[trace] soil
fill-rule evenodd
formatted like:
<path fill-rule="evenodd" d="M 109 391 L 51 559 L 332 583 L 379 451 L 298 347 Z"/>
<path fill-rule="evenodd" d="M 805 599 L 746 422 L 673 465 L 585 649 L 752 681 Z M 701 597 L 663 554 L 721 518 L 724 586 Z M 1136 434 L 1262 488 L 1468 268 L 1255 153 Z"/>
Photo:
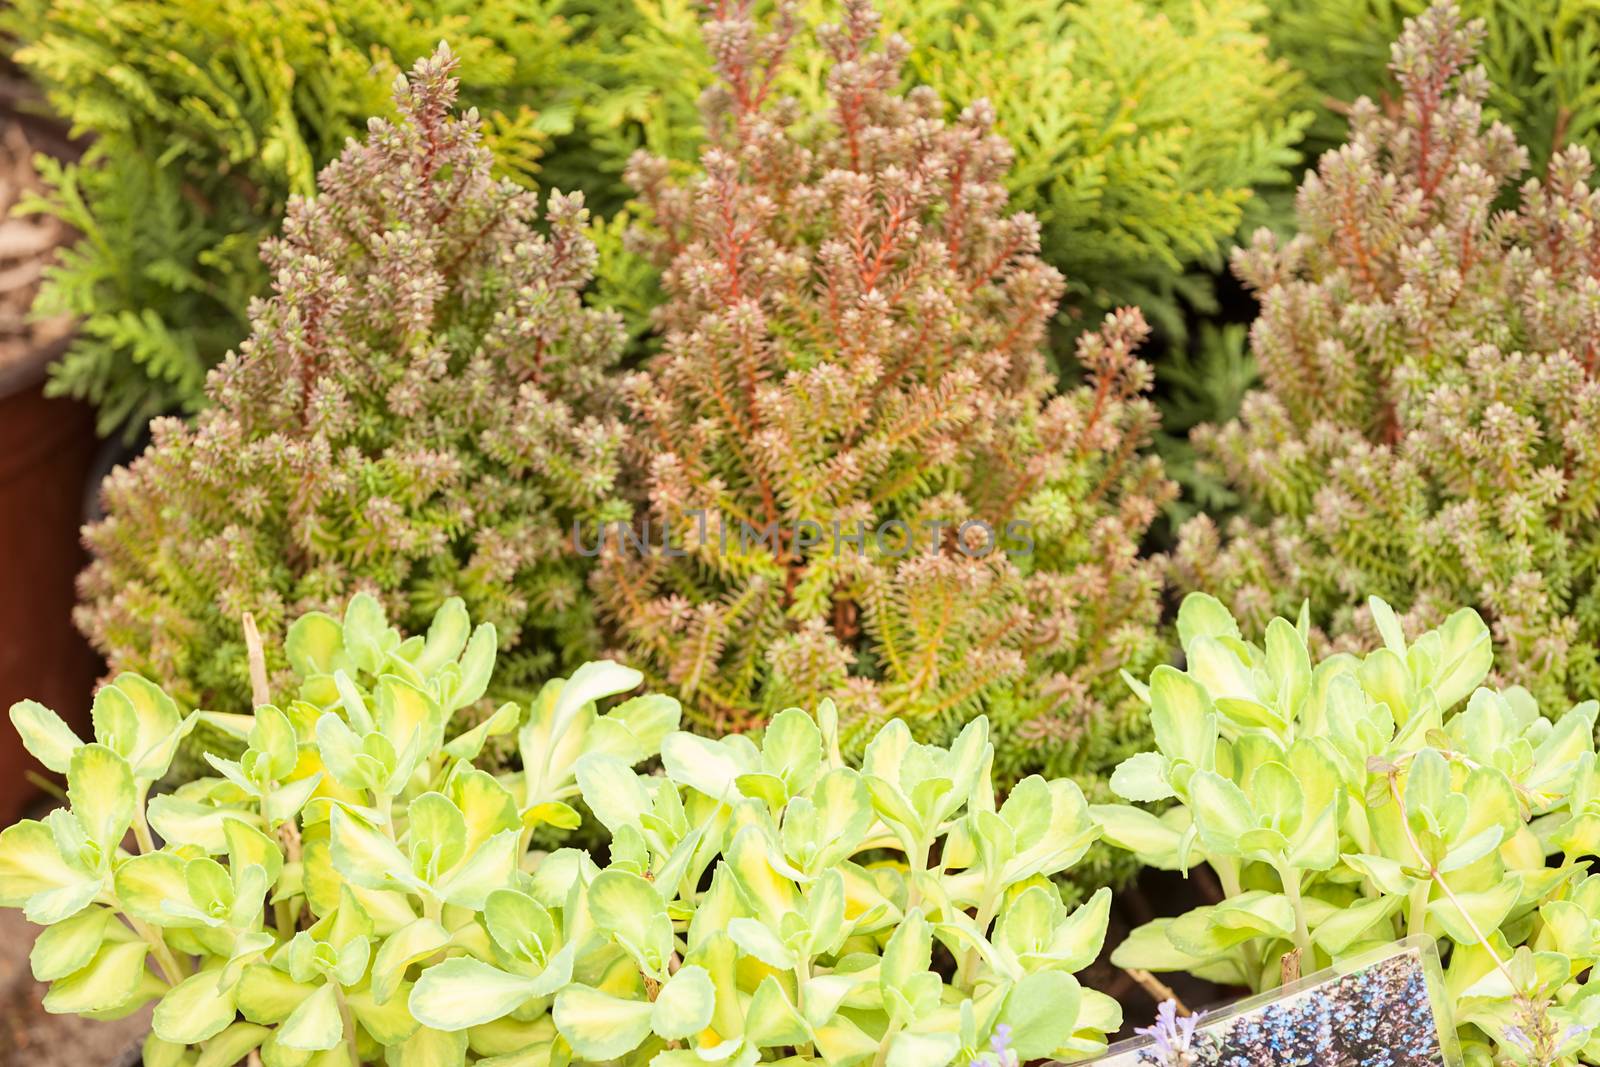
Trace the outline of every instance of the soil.
<path fill-rule="evenodd" d="M 4 909 L 0 911 L 0 1065 L 16 1067 L 120 1067 L 148 1030 L 150 1007 L 127 1019 L 105 1022 L 48 1014 L 41 1003 L 48 986 L 33 979 L 27 958 L 39 929 L 29 924 L 18 910 Z"/>
<path fill-rule="evenodd" d="M 1102 956 L 1077 976 L 1082 984 L 1116 998 L 1123 1010 L 1123 1028 L 1112 1041 L 1132 1037 L 1136 1028 L 1152 1025 L 1160 1001 L 1171 995 L 1186 1009 L 1198 1011 L 1218 1007 L 1248 994 L 1248 990 L 1232 989 L 1183 974 L 1163 974 L 1146 977 L 1144 986 L 1127 972 L 1110 964 L 1111 949 L 1122 942 L 1131 930 L 1155 918 L 1183 914 L 1197 906 L 1220 902 L 1221 892 L 1208 868 L 1199 868 L 1187 879 L 1173 872 L 1146 869 L 1133 884 L 1115 894 Z"/>

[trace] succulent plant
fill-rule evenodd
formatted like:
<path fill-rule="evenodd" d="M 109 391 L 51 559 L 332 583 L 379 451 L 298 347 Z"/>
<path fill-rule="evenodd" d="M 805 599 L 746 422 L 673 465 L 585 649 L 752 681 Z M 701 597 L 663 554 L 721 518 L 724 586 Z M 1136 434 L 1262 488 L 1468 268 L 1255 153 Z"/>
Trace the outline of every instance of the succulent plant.
<path fill-rule="evenodd" d="M 1600 1062 L 1600 987 L 1588 975 L 1600 956 L 1600 881 L 1585 858 L 1600 852 L 1600 776 L 1593 737 L 1599 704 L 1589 700 L 1550 722 L 1526 690 L 1481 688 L 1493 662 L 1490 628 L 1466 608 L 1410 642 L 1391 608 L 1376 597 L 1369 604 L 1384 646 L 1364 655 L 1338 653 L 1313 666 L 1306 644 L 1309 620 L 1270 622 L 1263 647 L 1245 642 L 1233 617 L 1212 597 L 1193 593 L 1177 618 L 1188 667 L 1159 666 L 1139 690 L 1148 705 L 1157 750 L 1131 757 L 1114 772 L 1110 786 L 1128 800 L 1169 803 L 1163 811 L 1109 804 L 1093 808 L 1109 839 L 1157 868 L 1186 870 L 1207 862 L 1223 887 L 1225 900 L 1139 927 L 1112 955 L 1118 965 L 1157 971 L 1182 970 L 1224 983 L 1269 989 L 1295 964 L 1308 971 L 1413 933 L 1438 937 L 1462 1046 L 1470 1064 Z"/>
<path fill-rule="evenodd" d="M 918 744 L 898 721 L 872 740 L 860 771 L 843 764 L 834 707 L 778 714 L 759 745 L 743 735 L 715 741 L 678 731 L 679 705 L 668 696 L 636 696 L 601 714 L 595 703 L 634 688 L 641 674 L 605 660 L 548 683 L 528 709 L 508 703 L 449 741 L 451 716 L 480 700 L 491 679 L 497 637 L 489 624 L 472 629 L 461 601 L 446 602 L 424 639 L 389 628 L 376 599 L 358 594 L 340 619 L 312 612 L 288 629 L 285 654 L 300 682 L 297 699 L 247 715 L 187 713 L 150 681 L 125 673 L 97 693 L 91 743 L 35 702 L 17 703 L 11 717 L 29 750 L 68 780 L 68 806 L 0 832 L 0 901 L 46 927 L 32 958 L 49 1010 L 111 1017 L 156 1001 L 146 1067 L 229 1067 L 253 1051 L 265 1067 L 585 1063 L 742 1065 L 768 1060 L 905 1067 L 968 1062 L 999 1037 L 1022 1058 L 1091 1055 L 1121 1023 L 1116 1003 L 1072 977 L 1099 954 L 1109 914 L 1109 889 L 1071 909 L 1050 879 L 1078 861 L 1099 833 L 1072 781 L 1026 778 L 997 806 L 987 720 L 974 720 L 948 749 Z M 240 758 L 206 757 L 217 774 L 151 798 L 185 736 L 200 720 L 242 738 Z M 535 827 L 573 828 L 579 795 L 611 834 L 606 868 L 578 849 L 530 852 Z M 521 768 L 494 776 L 472 765 L 487 739 L 515 734 Z M 633 767 L 659 751 L 665 773 L 641 776 Z"/>
<path fill-rule="evenodd" d="M 491 894 L 485 912 L 486 938 L 458 942 L 459 955 L 425 971 L 409 995 L 413 1014 L 442 1031 L 471 1030 L 475 1047 L 507 1051 L 555 1031 L 574 1062 L 682 1067 L 767 1061 L 931 1067 L 968 1062 L 988 1048 L 998 1028 L 1022 1059 L 1093 1055 L 1120 1023 L 1120 1009 L 1107 995 L 1081 988 L 1072 973 L 1096 958 L 1106 930 L 1110 890 L 1072 910 L 1049 879 L 1080 859 L 1097 834 L 1080 789 L 1068 780 L 1025 779 L 998 808 L 989 775 L 993 756 L 985 719 L 970 723 L 949 748 L 917 744 L 903 722 L 886 725 L 869 745 L 860 771 L 845 765 L 839 751 L 837 714 L 825 703 L 816 719 L 795 708 L 776 715 L 759 746 L 744 735 L 714 740 L 678 731 L 662 743 L 663 776 L 643 776 L 609 753 L 585 755 L 575 769 L 583 798 L 611 833 L 610 862 L 604 869 L 575 849 L 553 853 L 525 885 Z M 951 966 L 933 970 L 935 945 Z M 542 1011 L 554 991 L 551 1021 Z"/>
<path fill-rule="evenodd" d="M 634 688 L 641 675 L 612 662 L 594 662 L 546 685 L 529 708 L 506 703 L 476 727 L 446 742 L 451 716 L 479 700 L 490 680 L 497 639 L 492 625 L 471 626 L 460 600 L 446 601 L 424 637 L 402 638 L 371 597 L 357 595 L 340 620 L 317 612 L 300 618 L 286 635 L 287 657 L 300 681 L 299 696 L 282 707 L 260 704 L 252 716 L 188 713 L 142 676 L 122 674 L 95 696 L 93 741 L 83 742 L 52 712 L 27 700 L 13 707 L 11 717 L 31 753 L 67 779 L 69 805 L 0 832 L 0 903 L 45 926 L 32 955 L 34 975 L 50 984 L 45 1009 L 103 1017 L 127 1014 L 155 1000 L 153 1031 L 144 1048 L 146 1067 L 230 1067 L 254 1051 L 266 1067 L 462 1063 L 468 1036 L 429 1028 L 410 1012 L 414 969 L 463 945 L 488 945 L 496 894 L 523 881 L 531 834 L 540 824 L 573 827 L 578 761 L 601 754 L 624 767 L 652 755 L 678 720 L 677 703 L 663 696 L 635 697 L 600 715 L 594 702 Z M 207 756 L 217 774 L 151 798 L 186 733 L 200 720 L 240 733 L 246 747 L 238 760 Z M 522 769 L 495 777 L 471 765 L 488 737 L 515 734 Z"/>

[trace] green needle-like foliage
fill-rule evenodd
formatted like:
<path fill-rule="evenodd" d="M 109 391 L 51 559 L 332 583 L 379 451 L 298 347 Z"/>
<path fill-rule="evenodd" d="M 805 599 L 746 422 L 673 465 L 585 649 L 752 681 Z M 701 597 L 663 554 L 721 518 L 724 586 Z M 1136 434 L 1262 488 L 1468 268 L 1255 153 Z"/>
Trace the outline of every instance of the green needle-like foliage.
<path fill-rule="evenodd" d="M 288 618 L 342 602 L 354 588 L 371 592 L 404 624 L 423 624 L 448 597 L 463 596 L 475 616 L 495 625 L 507 650 L 501 681 L 513 684 L 580 656 L 596 644 L 569 524 L 629 514 L 613 497 L 623 428 L 609 412 L 607 370 L 619 354 L 623 334 L 616 316 L 584 307 L 579 294 L 594 265 L 581 198 L 553 195 L 542 215 L 539 197 L 510 180 L 495 180 L 476 113 L 452 117 L 454 57 L 442 49 L 395 85 L 400 121 L 374 120 L 365 144 L 352 143 L 319 177 L 319 195 L 292 203 L 282 236 L 264 247 L 276 294 L 253 305 L 253 335 L 208 378 L 209 406 L 192 426 L 171 418 L 156 420 L 151 450 L 105 483 L 107 517 L 86 532 L 95 559 L 83 578 L 79 623 L 114 667 L 164 677 L 175 699 L 212 708 L 242 706 L 247 687 L 240 618 L 250 611 L 273 649 Z"/>
<path fill-rule="evenodd" d="M 1056 394 L 1043 346 L 1062 280 L 1038 255 L 1038 222 L 1008 210 L 1003 180 L 1011 154 L 979 106 L 946 124 L 943 103 L 927 88 L 899 93 L 900 41 L 876 49 L 877 20 L 866 2 L 848 4 L 844 25 L 825 29 L 831 103 L 821 115 L 775 96 L 790 22 L 781 14 L 773 34 L 758 33 L 745 8 L 707 28 L 723 57 L 722 136 L 697 177 L 678 182 L 664 161 L 640 160 L 633 173 L 656 225 L 642 236 L 664 267 L 663 351 L 624 386 L 634 417 L 634 458 L 649 497 L 650 551 L 611 533 L 595 582 L 602 607 L 634 663 L 677 694 L 702 727 L 749 729 L 784 707 L 838 700 L 849 746 L 858 746 L 880 722 L 903 717 L 918 737 L 945 740 L 982 710 L 995 722 L 999 770 L 1007 779 L 1032 766 L 1081 775 L 1090 791 L 1128 742 L 1127 691 L 1115 675 L 1125 656 L 1148 664 L 1161 656 L 1155 571 L 1137 555 L 1138 540 L 1172 490 L 1155 458 L 1140 454 L 1154 427 L 1149 368 L 1132 354 L 1146 330 L 1137 312 L 1122 312 L 1079 341 L 1088 384 Z"/>
<path fill-rule="evenodd" d="M 193 411 L 202 403 L 205 372 L 249 332 L 248 301 L 269 289 L 257 252 L 260 239 L 278 230 L 289 196 L 313 192 L 315 174 L 387 104 L 393 76 L 446 38 L 464 59 L 463 96 L 486 111 L 486 135 L 506 174 L 529 174 L 549 134 L 571 120 L 559 103 L 569 85 L 562 72 L 571 28 L 553 0 L 483 5 L 452 0 L 288 0 L 264 4 L 255 0 L 19 0 L 0 16 L 19 63 L 48 91 L 52 105 L 93 144 L 82 164 L 49 164 L 42 170 L 54 193 L 36 207 L 56 213 L 84 235 L 61 259 L 39 299 L 40 312 L 78 315 L 83 321 L 71 349 L 53 371 L 52 391 L 87 399 L 98 407 L 100 432 L 134 435 L 155 415 Z"/>
<path fill-rule="evenodd" d="M 1262 303 L 1250 340 L 1265 386 L 1247 398 L 1239 420 L 1194 434 L 1199 449 L 1243 496 L 1248 516 L 1221 537 L 1203 517 L 1186 526 L 1176 560 L 1181 583 L 1222 596 L 1250 626 L 1298 607 L 1303 596 L 1337 641 L 1369 629 L 1360 609 L 1369 591 L 1396 605 L 1414 626 L 1431 624 L 1462 603 L 1480 610 L 1493 626 L 1500 679 L 1528 686 L 1546 707 L 1599 692 L 1600 422 L 1600 203 L 1587 150 L 1571 147 L 1512 195 L 1528 156 L 1505 126 L 1484 122 L 1485 72 L 1470 64 L 1483 29 L 1441 5 L 1408 24 L 1393 57 L 1406 96 L 1393 115 L 1366 101 L 1356 108 L 1353 138 L 1308 177 L 1299 195 L 1300 235 L 1284 243 L 1263 232 L 1234 262 Z"/>

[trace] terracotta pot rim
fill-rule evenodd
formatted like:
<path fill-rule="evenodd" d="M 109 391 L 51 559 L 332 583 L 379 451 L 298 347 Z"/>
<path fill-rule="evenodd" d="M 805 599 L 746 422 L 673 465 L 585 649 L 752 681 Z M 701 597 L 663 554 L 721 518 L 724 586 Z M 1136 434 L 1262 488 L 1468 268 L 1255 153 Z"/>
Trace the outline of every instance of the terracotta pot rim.
<path fill-rule="evenodd" d="M 71 340 L 70 335 L 36 347 L 21 359 L 0 364 L 0 400 L 33 387 L 45 379 L 49 365 L 65 351 Z"/>

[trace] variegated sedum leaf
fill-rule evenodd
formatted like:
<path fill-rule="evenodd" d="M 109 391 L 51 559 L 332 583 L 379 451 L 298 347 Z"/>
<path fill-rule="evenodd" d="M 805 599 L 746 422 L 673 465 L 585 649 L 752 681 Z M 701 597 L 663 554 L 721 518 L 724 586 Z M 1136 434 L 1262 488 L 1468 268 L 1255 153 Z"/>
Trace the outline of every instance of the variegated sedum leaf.
<path fill-rule="evenodd" d="M 1208 863 L 1225 889 L 1224 901 L 1138 928 L 1112 956 L 1120 966 L 1182 972 L 1263 990 L 1279 983 L 1284 955 L 1296 951 L 1304 973 L 1410 934 L 1438 937 L 1463 1048 L 1471 1063 L 1600 1063 L 1600 1001 L 1588 973 L 1600 957 L 1600 882 L 1586 858 L 1600 852 L 1600 781 L 1593 738 L 1599 704 L 1585 701 L 1551 722 L 1526 690 L 1483 688 L 1494 658 L 1490 630 L 1473 610 L 1458 611 L 1436 629 L 1408 641 L 1394 612 L 1376 597 L 1368 604 L 1384 646 L 1362 656 L 1342 652 L 1314 665 L 1307 650 L 1308 619 L 1272 621 L 1261 645 L 1245 642 L 1232 615 L 1209 595 L 1192 594 L 1177 619 L 1187 668 L 1161 667 L 1135 688 L 1147 703 L 1157 748 L 1124 761 L 1110 782 L 1120 796 L 1157 806 L 1095 805 L 1107 838 L 1155 867 L 1185 870 Z M 1545 1027 L 1548 1054 L 1531 1057 L 1525 1036 Z"/>

